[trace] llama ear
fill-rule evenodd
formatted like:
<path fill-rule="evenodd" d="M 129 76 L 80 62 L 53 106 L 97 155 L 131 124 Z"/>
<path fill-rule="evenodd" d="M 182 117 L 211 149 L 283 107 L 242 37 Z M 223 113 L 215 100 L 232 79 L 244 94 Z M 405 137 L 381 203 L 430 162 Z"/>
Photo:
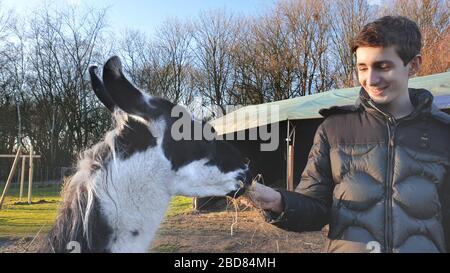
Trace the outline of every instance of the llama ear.
<path fill-rule="evenodd" d="M 113 112 L 116 105 L 106 90 L 102 82 L 96 73 L 98 69 L 97 66 L 92 66 L 88 68 L 90 69 L 89 70 L 91 81 L 91 85 L 96 95 L 101 102 L 107 107 L 109 111 Z"/>
<path fill-rule="evenodd" d="M 119 57 L 113 56 L 105 63 L 103 70 L 103 81 L 108 92 L 113 101 L 117 104 L 118 107 L 128 113 L 144 117 L 152 116 L 152 108 L 147 101 L 143 93 L 131 84 L 125 77 L 122 72 L 122 65 Z"/>

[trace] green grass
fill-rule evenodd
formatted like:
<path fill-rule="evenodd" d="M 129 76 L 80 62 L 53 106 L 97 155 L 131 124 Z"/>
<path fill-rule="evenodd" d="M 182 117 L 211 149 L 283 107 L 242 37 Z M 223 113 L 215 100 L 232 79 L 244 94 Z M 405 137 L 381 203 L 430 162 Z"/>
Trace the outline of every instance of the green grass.
<path fill-rule="evenodd" d="M 51 187 L 37 188 L 33 190 L 32 206 L 27 204 L 27 197 L 26 192 L 19 204 L 19 190 L 16 188 L 11 188 L 8 193 L 0 213 L 0 239 L 3 237 L 13 237 L 34 236 L 39 232 L 44 233 L 50 230 L 56 218 L 59 203 L 61 199 L 58 186 L 49 186 Z M 192 210 L 192 198 L 183 197 L 177 196 L 172 199 L 171 204 L 167 213 L 167 217 L 171 217 L 188 212 Z"/>
<path fill-rule="evenodd" d="M 33 201 L 36 199 L 43 197 L 59 197 L 60 195 L 60 189 L 61 191 L 60 185 L 47 185 L 43 186 L 33 186 L 32 197 L 33 197 Z M 6 198 L 19 198 L 19 189 L 16 185 L 15 187 L 10 187 L 6 195 Z M 23 196 L 22 200 L 28 201 L 27 200 L 28 189 L 29 188 L 25 187 L 23 192 Z M 4 183 L 0 185 L 0 190 L 3 191 L 4 187 Z"/>
<path fill-rule="evenodd" d="M 180 196 L 177 196 L 172 198 L 170 206 L 167 213 L 166 212 L 166 217 L 172 217 L 181 214 L 187 213 L 191 211 L 192 211 L 192 198 Z"/>
<path fill-rule="evenodd" d="M 48 186 L 50 187 L 37 188 L 33 189 L 32 205 L 27 204 L 27 191 L 24 192 L 24 195 L 20 201 L 19 196 L 19 188 L 11 188 L 7 194 L 1 210 L 0 211 L 0 237 L 21 236 L 34 236 L 42 229 L 41 233 L 49 231 L 56 217 L 58 205 L 61 199 L 58 186 Z"/>

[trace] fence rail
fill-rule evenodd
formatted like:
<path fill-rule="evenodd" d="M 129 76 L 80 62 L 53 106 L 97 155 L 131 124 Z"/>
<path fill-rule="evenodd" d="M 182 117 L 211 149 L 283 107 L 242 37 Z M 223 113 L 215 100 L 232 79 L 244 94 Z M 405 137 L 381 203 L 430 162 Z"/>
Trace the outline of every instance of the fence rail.
<path fill-rule="evenodd" d="M 0 158 L 12 158 L 16 157 L 14 155 L 4 154 L 0 154 Z M 25 158 L 30 158 L 30 155 L 20 155 L 21 158 L 27 157 Z M 33 158 L 41 158 L 41 155 L 32 155 Z"/>
<path fill-rule="evenodd" d="M 45 165 L 38 162 L 40 161 L 33 161 L 34 168 L 33 179 L 33 184 L 38 186 L 54 184 L 63 184 L 64 178 L 73 174 L 74 168 L 68 166 L 54 165 Z M 17 170 L 15 171 L 11 185 L 14 186 L 20 184 L 21 176 L 23 174 L 27 180 L 29 175 L 28 169 L 29 167 L 29 162 L 27 159 L 26 162 L 17 166 Z M 8 161 L 6 162 L 0 162 L 0 185 L 4 184 L 8 176 L 9 171 L 11 168 L 12 161 Z M 24 172 L 21 170 L 24 169 Z"/>

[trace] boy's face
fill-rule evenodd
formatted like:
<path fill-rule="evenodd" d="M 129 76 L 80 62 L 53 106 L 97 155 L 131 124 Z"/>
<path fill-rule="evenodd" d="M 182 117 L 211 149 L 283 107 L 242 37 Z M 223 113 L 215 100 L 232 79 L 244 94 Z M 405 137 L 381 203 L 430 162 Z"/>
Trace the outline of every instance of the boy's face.
<path fill-rule="evenodd" d="M 393 46 L 385 48 L 381 47 L 360 47 L 356 49 L 357 68 L 359 81 L 361 85 L 366 91 L 375 103 L 384 105 L 397 102 L 401 96 L 408 96 L 408 81 L 410 73 L 410 64 L 404 66 L 403 61 L 396 52 Z"/>

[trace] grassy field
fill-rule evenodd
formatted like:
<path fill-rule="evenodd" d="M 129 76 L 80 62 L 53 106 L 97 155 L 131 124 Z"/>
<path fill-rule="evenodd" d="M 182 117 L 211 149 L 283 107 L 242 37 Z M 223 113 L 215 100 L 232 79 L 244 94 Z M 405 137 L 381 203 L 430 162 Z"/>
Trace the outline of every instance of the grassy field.
<path fill-rule="evenodd" d="M 45 233 L 49 231 L 56 217 L 59 203 L 61 200 L 58 186 L 50 186 L 48 187 L 36 188 L 33 192 L 33 205 L 28 205 L 26 194 L 20 202 L 19 197 L 19 190 L 16 188 L 11 188 L 8 193 L 0 213 L 0 238 L 13 237 L 34 236 L 38 233 Z M 192 210 L 192 199 L 185 197 L 173 197 L 167 216 L 171 217 L 188 212 Z"/>
<path fill-rule="evenodd" d="M 283 252 L 320 252 L 325 242 L 325 236 L 321 231 L 315 232 L 298 233 L 285 231 L 265 222 L 259 210 L 250 208 L 240 208 L 238 216 L 232 207 L 224 211 L 201 213 L 192 210 L 192 198 L 180 197 L 173 197 L 166 217 L 157 232 L 149 252 L 186 252 L 204 253 L 208 252 L 227 253 L 249 253 L 258 252 L 262 253 Z M 19 204 L 18 189 L 11 189 L 0 213 L 0 253 L 6 252 L 13 253 L 37 252 L 39 245 L 35 239 L 46 233 L 51 228 L 57 213 L 58 205 L 61 200 L 57 185 L 45 188 L 35 188 L 32 206 L 26 203 L 26 196 Z M 233 226 L 233 234 L 230 233 Z"/>
<path fill-rule="evenodd" d="M 26 191 L 22 200 L 19 199 L 19 192 L 18 188 L 12 188 L 9 190 L 2 207 L 0 211 L 0 237 L 29 236 L 33 236 L 41 230 L 41 232 L 47 232 L 51 227 L 56 217 L 57 209 L 59 203 L 61 199 L 59 195 L 59 188 L 56 186 L 52 186 L 48 187 L 36 188 L 33 191 L 32 205 L 27 204 L 27 196 Z"/>

